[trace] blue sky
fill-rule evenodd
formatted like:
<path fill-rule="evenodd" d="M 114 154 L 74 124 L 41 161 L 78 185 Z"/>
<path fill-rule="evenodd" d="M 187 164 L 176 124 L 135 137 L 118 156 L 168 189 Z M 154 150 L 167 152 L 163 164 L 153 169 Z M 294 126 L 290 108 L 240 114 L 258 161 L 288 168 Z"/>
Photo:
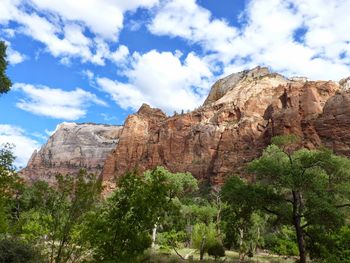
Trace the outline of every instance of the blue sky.
<path fill-rule="evenodd" d="M 9 75 L 14 84 L 10 93 L 0 96 L 0 143 L 10 142 L 16 144 L 17 166 L 25 165 L 33 150 L 39 148 L 62 121 L 122 124 L 128 114 L 135 112 L 143 102 L 160 108 L 170 115 L 175 111 L 192 109 L 202 104 L 215 80 L 235 72 L 261 65 L 288 76 L 306 76 L 312 79 L 339 80 L 350 75 L 350 15 L 350 0 L 246 0 L 130 0 L 126 1 L 106 0 L 0 0 L 0 38 L 8 44 Z"/>

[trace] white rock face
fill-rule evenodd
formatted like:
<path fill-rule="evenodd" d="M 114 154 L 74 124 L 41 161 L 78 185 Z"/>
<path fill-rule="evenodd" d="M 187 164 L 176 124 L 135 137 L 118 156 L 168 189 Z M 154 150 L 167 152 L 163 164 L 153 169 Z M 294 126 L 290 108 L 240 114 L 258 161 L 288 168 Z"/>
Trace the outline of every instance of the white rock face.
<path fill-rule="evenodd" d="M 118 143 L 120 133 L 122 126 L 101 125 L 88 123 L 79 124 L 75 123 L 65 123 L 59 125 L 54 133 L 47 142 L 39 151 L 35 151 L 29 161 L 27 167 L 21 171 L 21 175 L 32 180 L 39 180 L 54 181 L 56 173 L 67 174 L 77 173 L 81 168 L 85 169 L 89 172 L 98 174 L 102 171 L 103 165 L 108 153 L 114 149 Z"/>
<path fill-rule="evenodd" d="M 241 72 L 235 73 L 232 74 L 224 78 L 219 80 L 213 85 L 209 94 L 207 98 L 204 103 L 204 105 L 207 105 L 217 101 L 225 95 L 226 95 L 228 91 L 233 89 L 240 83 L 245 80 L 258 79 L 268 75 L 271 74 L 271 73 L 267 67 L 260 67 L 258 66 L 253 69 L 249 70 L 245 70 Z"/>
<path fill-rule="evenodd" d="M 347 92 L 348 91 L 350 90 L 350 77 L 346 78 L 345 78 L 339 81 L 339 83 L 341 87 L 342 90 Z"/>

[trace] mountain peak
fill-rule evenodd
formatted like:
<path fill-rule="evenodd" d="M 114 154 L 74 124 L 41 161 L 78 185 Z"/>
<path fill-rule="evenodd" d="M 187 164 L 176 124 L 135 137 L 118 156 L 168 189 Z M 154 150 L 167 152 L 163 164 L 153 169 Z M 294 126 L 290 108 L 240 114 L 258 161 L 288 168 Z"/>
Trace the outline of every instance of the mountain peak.
<path fill-rule="evenodd" d="M 240 72 L 231 74 L 221 79 L 214 83 L 208 96 L 203 105 L 207 105 L 217 101 L 224 96 L 227 92 L 231 90 L 235 87 L 242 81 L 246 81 L 257 80 L 262 78 L 266 76 L 274 76 L 278 75 L 284 78 L 283 76 L 272 72 L 266 67 L 258 66 L 249 70 L 245 70 Z"/>

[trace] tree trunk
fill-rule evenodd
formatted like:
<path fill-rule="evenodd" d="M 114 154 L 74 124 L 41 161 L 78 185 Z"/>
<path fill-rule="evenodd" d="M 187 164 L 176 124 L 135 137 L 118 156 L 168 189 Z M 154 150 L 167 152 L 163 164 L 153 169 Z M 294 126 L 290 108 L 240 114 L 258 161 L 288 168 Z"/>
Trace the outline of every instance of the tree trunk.
<path fill-rule="evenodd" d="M 300 263 L 306 263 L 306 254 L 303 230 L 301 226 L 301 213 L 302 202 L 300 192 L 293 191 L 293 222 L 295 229 L 297 237 L 297 240 L 299 252 Z"/>
<path fill-rule="evenodd" d="M 201 243 L 200 248 L 200 261 L 202 261 L 204 257 L 205 250 L 206 236 L 204 236 Z"/>
<path fill-rule="evenodd" d="M 156 237 L 157 231 L 157 223 L 155 223 L 152 233 L 152 246 L 150 247 L 155 248 Z"/>
<path fill-rule="evenodd" d="M 244 230 L 241 228 L 239 228 L 239 262 L 243 262 L 245 257 L 245 251 L 243 251 L 243 246 L 244 234 Z"/>

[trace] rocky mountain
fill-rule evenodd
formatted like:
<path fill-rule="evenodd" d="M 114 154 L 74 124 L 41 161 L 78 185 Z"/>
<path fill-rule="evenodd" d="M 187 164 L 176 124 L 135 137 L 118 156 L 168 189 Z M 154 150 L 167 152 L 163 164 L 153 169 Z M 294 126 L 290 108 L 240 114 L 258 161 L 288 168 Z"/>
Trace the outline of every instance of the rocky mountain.
<path fill-rule="evenodd" d="M 350 136 L 347 131 L 350 127 L 350 78 L 339 81 L 310 81 L 302 77 L 298 77 L 289 79 L 279 74 L 271 72 L 266 68 L 257 67 L 251 70 L 233 74 L 216 82 L 213 86 L 204 104 L 199 108 L 191 112 L 168 117 L 161 110 L 152 108 L 144 103 L 137 113 L 129 115 L 122 127 L 114 127 L 111 144 L 95 155 L 88 150 L 78 150 L 85 144 L 77 140 L 64 140 L 63 137 L 75 136 L 78 128 L 68 130 L 52 142 L 55 134 L 39 152 L 34 154 L 25 171 L 29 177 L 40 177 L 48 166 L 51 174 L 62 167 L 68 169 L 72 164 L 76 167 L 101 167 L 105 157 L 102 173 L 105 182 L 111 182 L 126 171 L 136 167 L 141 171 L 161 164 L 172 171 L 190 171 L 197 179 L 207 180 L 214 184 L 221 184 L 228 175 L 235 174 L 245 176 L 244 169 L 247 163 L 261 154 L 262 151 L 270 142 L 272 136 L 292 133 L 301 137 L 304 146 L 310 149 L 324 145 L 338 153 L 350 156 Z M 100 147 L 105 145 L 98 142 L 97 137 L 88 134 L 87 145 L 95 143 Z M 57 152 L 53 155 L 53 145 L 56 145 Z"/>
<path fill-rule="evenodd" d="M 76 173 L 82 168 L 92 173 L 100 174 L 102 170 L 107 154 L 117 146 L 120 132 L 122 128 L 121 126 L 102 125 L 87 123 L 80 124 L 72 123 L 61 123 L 46 144 L 42 146 L 40 150 L 33 153 L 27 165 L 20 173 L 26 178 L 32 180 L 42 179 L 51 182 L 55 180 L 55 174 L 59 173 L 64 174 L 72 174 Z"/>

